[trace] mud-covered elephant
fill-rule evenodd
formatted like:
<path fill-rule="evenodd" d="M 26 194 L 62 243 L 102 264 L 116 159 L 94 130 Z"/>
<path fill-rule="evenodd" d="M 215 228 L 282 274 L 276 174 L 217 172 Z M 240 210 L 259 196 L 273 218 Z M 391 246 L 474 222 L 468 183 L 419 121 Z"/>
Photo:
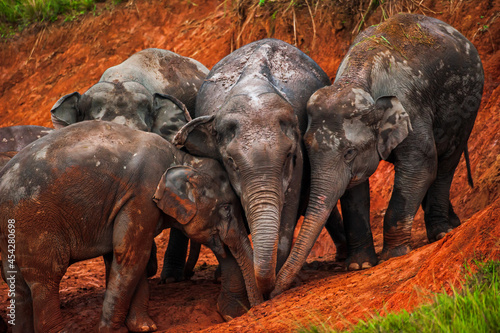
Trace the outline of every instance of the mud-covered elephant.
<path fill-rule="evenodd" d="M 51 109 L 52 119 L 55 129 L 85 120 L 104 120 L 126 125 L 131 128 L 159 134 L 170 141 L 181 125 L 176 122 L 176 118 L 184 119 L 184 109 L 180 107 L 178 101 L 185 105 L 188 111 L 194 113 L 196 95 L 209 70 L 196 60 L 182 56 L 167 50 L 151 48 L 137 52 L 120 64 L 109 68 L 105 71 L 98 82 L 81 95 L 77 92 L 66 95 L 59 99 Z"/>
<path fill-rule="evenodd" d="M 195 155 L 212 157 L 222 162 L 227 171 L 233 187 L 241 200 L 251 233 L 254 250 L 254 265 L 257 284 L 263 294 L 268 294 L 274 287 L 276 268 L 282 264 L 290 251 L 294 228 L 296 223 L 303 170 L 304 153 L 302 143 L 302 135 L 307 125 L 306 104 L 313 91 L 330 84 L 329 78 L 315 62 L 300 50 L 282 41 L 274 39 L 263 39 L 244 46 L 225 57 L 213 67 L 198 94 L 194 119 L 181 130 L 174 139 L 175 143 L 186 148 Z"/>
<path fill-rule="evenodd" d="M 32 142 L 50 133 L 54 129 L 46 127 L 33 125 L 19 125 L 0 128 L 0 169 L 19 151 Z"/>
<path fill-rule="evenodd" d="M 177 227 L 194 240 L 208 245 L 222 261 L 230 256 L 225 249 L 225 244 L 237 260 L 245 277 L 249 302 L 239 299 L 246 305 L 254 305 L 262 301 L 253 273 L 252 249 L 244 228 L 239 200 L 232 189 L 226 173 L 217 161 L 205 158 L 197 158 L 180 151 L 156 134 L 133 130 L 121 125 L 102 121 L 87 121 L 58 130 L 28 145 L 0 171 L 0 242 L 4 278 L 15 283 L 16 325 L 12 327 L 14 332 L 54 332 L 63 328 L 58 291 L 59 282 L 69 265 L 75 262 L 112 253 L 110 269 L 107 273 L 107 284 L 99 328 L 100 332 L 119 331 L 151 331 L 157 328 L 146 312 L 149 295 L 145 269 L 150 256 L 153 237 L 166 227 Z M 227 289 L 220 294 L 219 305 L 225 307 L 232 285 L 222 282 Z M 229 307 L 238 306 L 237 301 Z"/>
<path fill-rule="evenodd" d="M 159 134 L 170 142 L 178 131 L 194 114 L 196 95 L 204 79 L 208 73 L 208 69 L 196 60 L 181 56 L 171 51 L 151 48 L 137 52 L 120 64 L 109 68 L 105 71 L 98 82 L 90 88 L 82 95 L 76 92 L 64 96 L 53 106 L 51 111 L 54 127 L 59 128 L 77 122 L 85 120 L 103 120 L 123 124 L 131 128 Z M 165 261 L 161 277 L 162 282 L 172 277 L 177 280 L 184 278 L 184 263 L 188 240 L 178 229 L 171 229 L 171 241 L 165 255 Z M 152 267 L 151 274 L 157 270 Z"/>
<path fill-rule="evenodd" d="M 352 268 L 369 267 L 377 263 L 369 222 L 369 189 L 368 178 L 376 169 L 381 159 L 394 163 L 395 173 L 394 188 L 384 220 L 384 242 L 380 261 L 406 254 L 410 249 L 410 238 L 413 219 L 421 203 L 425 214 L 425 222 L 429 241 L 440 239 L 458 222 L 449 201 L 449 192 L 455 170 L 469 138 L 481 100 L 484 79 L 481 61 L 474 45 L 450 25 L 436 19 L 419 15 L 399 14 L 376 26 L 372 26 L 358 36 L 340 65 L 333 85 L 319 90 L 311 96 L 307 108 L 309 123 L 304 139 L 310 159 L 312 174 L 310 199 L 303 225 L 289 257 L 278 276 L 275 295 L 286 289 L 304 262 L 330 212 L 342 195 L 348 199 L 342 205 L 349 252 L 348 264 Z"/>

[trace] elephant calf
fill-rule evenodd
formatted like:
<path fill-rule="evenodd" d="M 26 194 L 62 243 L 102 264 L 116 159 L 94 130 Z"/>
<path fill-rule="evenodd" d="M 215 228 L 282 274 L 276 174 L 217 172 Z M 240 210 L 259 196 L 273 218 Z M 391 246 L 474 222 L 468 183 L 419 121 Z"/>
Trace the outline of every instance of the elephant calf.
<path fill-rule="evenodd" d="M 409 253 L 412 223 L 419 206 L 423 207 L 428 238 L 430 242 L 440 239 L 460 223 L 450 204 L 449 193 L 454 173 L 462 154 L 467 152 L 466 147 L 480 104 L 484 80 L 482 64 L 475 46 L 450 25 L 436 19 L 419 15 L 399 14 L 379 25 L 370 27 L 357 37 L 339 68 L 333 85 L 320 89 L 310 97 L 307 108 L 309 123 L 304 139 L 311 165 L 311 194 L 303 225 L 292 252 L 279 274 L 275 295 L 285 290 L 299 271 L 330 213 L 340 197 L 349 252 L 347 266 L 352 269 L 367 268 L 377 263 L 369 221 L 369 177 L 376 169 L 381 159 L 394 164 L 395 176 L 393 192 L 384 220 L 384 246 L 379 258 L 381 261 Z"/>
<path fill-rule="evenodd" d="M 196 60 L 182 56 L 167 50 L 151 48 L 137 52 L 120 64 L 109 68 L 104 72 L 98 83 L 91 87 L 83 94 L 76 92 L 61 97 L 51 109 L 52 120 L 54 127 L 58 128 L 86 120 L 104 120 L 122 124 L 131 128 L 159 134 L 170 141 L 182 124 L 185 118 L 183 105 L 194 114 L 195 102 L 198 90 L 208 73 L 208 69 Z M 182 123 L 175 126 L 175 118 L 179 118 Z"/>
<path fill-rule="evenodd" d="M 108 122 L 87 121 L 56 131 L 32 143 L 15 156 L 0 172 L 0 241 L 4 278 L 8 281 L 15 281 L 16 325 L 12 327 L 14 332 L 54 332 L 63 328 L 58 291 L 60 281 L 71 263 L 103 255 L 112 259 L 107 277 L 107 285 L 99 328 L 101 332 L 126 331 L 125 325 L 130 331 L 152 331 L 157 328 L 147 313 L 148 287 L 145 269 L 150 256 L 153 237 L 166 227 L 177 227 L 197 242 L 206 244 L 221 258 L 235 257 L 245 277 L 250 304 L 255 305 L 262 300 L 256 289 L 253 273 L 252 250 L 242 221 L 239 201 L 232 189 L 226 174 L 217 161 L 204 158 L 195 158 L 178 150 L 158 135 L 130 129 L 124 126 Z M 225 253 L 224 244 L 228 246 L 232 253 Z"/>

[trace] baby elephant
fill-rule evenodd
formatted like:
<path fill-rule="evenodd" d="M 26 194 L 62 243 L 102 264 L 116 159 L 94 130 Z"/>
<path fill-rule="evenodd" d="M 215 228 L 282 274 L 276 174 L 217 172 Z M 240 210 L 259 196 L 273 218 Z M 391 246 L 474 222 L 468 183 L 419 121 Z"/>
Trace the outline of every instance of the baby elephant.
<path fill-rule="evenodd" d="M 63 329 L 58 291 L 60 281 L 71 263 L 103 255 L 112 257 L 99 327 L 99 332 L 122 331 L 154 331 L 157 327 L 147 313 L 149 292 L 145 269 L 150 255 L 154 236 L 166 227 L 176 227 L 198 242 L 208 245 L 219 257 L 224 258 L 234 255 L 244 275 L 250 304 L 255 305 L 263 300 L 257 292 L 253 275 L 252 250 L 242 221 L 239 201 L 232 189 L 225 173 L 219 163 L 210 159 L 193 157 L 178 150 L 158 135 L 130 129 L 122 125 L 101 121 L 87 121 L 58 130 L 34 142 L 19 153 L 0 171 L 0 242 L 4 279 L 15 284 L 16 325 L 12 327 L 14 332 L 55 332 Z M 232 253 L 224 253 L 224 243 Z"/>
<path fill-rule="evenodd" d="M 126 125 L 131 128 L 159 134 L 170 141 L 185 120 L 185 108 L 194 113 L 196 95 L 209 70 L 196 60 L 182 56 L 167 50 L 151 48 L 137 52 L 123 62 L 106 70 L 98 82 L 81 95 L 76 92 L 61 97 L 51 109 L 52 122 L 55 128 L 60 128 L 78 122 L 86 120 L 104 120 Z"/>

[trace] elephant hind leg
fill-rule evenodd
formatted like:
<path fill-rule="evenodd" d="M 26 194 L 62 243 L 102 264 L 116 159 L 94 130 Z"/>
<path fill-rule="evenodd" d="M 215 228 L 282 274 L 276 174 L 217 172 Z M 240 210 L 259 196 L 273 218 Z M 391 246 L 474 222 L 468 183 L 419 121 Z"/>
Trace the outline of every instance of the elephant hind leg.
<path fill-rule="evenodd" d="M 449 221 L 452 227 L 455 228 L 462 224 L 459 218 L 456 214 L 450 201 L 449 203 Z"/>
<path fill-rule="evenodd" d="M 45 283 L 36 282 L 31 284 L 30 286 L 33 302 L 34 321 L 35 331 L 38 332 L 58 332 L 64 328 L 63 324 L 62 315 L 60 308 L 59 289 L 59 283 L 62 276 L 52 276 L 49 274 L 44 282 Z"/>
<path fill-rule="evenodd" d="M 445 174 L 438 172 L 436 179 L 428 190 L 424 199 L 422 202 L 422 206 L 425 213 L 424 218 L 429 242 L 433 242 L 441 239 L 456 226 L 460 225 L 460 221 L 454 212 L 449 199 L 450 188 L 453 177 L 453 173 L 449 174 Z"/>
<path fill-rule="evenodd" d="M 6 282 L 9 290 L 15 289 L 15 296 L 10 298 L 15 302 L 13 305 L 11 300 L 7 305 L 6 313 L 7 315 L 7 320 L 12 326 L 12 332 L 34 332 L 33 313 L 33 303 L 29 287 L 23 277 L 20 268 L 16 265 L 10 268 L 7 259 L 7 252 L 2 252 L 2 276 Z M 15 321 L 11 320 L 15 317 Z M 12 282 L 14 287 L 12 289 Z"/>
<path fill-rule="evenodd" d="M 62 238 L 54 234 L 49 238 L 42 238 L 37 242 L 32 242 L 32 247 L 28 248 L 22 247 L 16 258 L 19 262 L 14 267 L 17 272 L 15 277 L 16 281 L 16 287 L 19 286 L 19 291 L 22 295 L 17 294 L 18 290 L 16 290 L 16 328 L 18 323 L 17 313 L 18 305 L 28 313 L 31 309 L 32 315 L 32 324 L 35 332 L 58 332 L 64 328 L 63 318 L 60 307 L 59 286 L 61 280 L 65 273 L 70 261 L 70 250 Z M 22 299 L 23 295 L 27 297 L 32 305 L 24 304 L 26 301 Z M 5 273 L 9 276 L 9 267 L 4 266 Z M 26 285 L 30 288 L 28 292 Z"/>
<path fill-rule="evenodd" d="M 405 146 L 397 147 L 398 151 L 397 161 L 395 163 L 395 178 L 393 192 L 384 219 L 384 243 L 382 252 L 379 257 L 379 263 L 391 258 L 407 254 L 411 249 L 410 245 L 412 224 L 415 215 L 424 198 L 427 193 L 427 202 L 430 202 L 430 193 L 435 193 L 431 190 L 429 193 L 429 188 L 436 184 L 436 177 L 438 164 L 437 155 L 434 144 L 428 143 L 427 147 L 423 146 L 420 150 L 409 149 Z M 448 201 L 448 197 L 446 197 L 446 204 Z M 446 217 L 448 211 L 446 206 Z"/>

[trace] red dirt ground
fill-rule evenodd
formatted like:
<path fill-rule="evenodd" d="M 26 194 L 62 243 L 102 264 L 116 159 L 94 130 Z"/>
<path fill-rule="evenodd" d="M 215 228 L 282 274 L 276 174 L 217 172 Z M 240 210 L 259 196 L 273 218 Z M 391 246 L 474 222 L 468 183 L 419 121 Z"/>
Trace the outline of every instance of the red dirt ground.
<path fill-rule="evenodd" d="M 225 323 L 216 310 L 216 300 L 220 286 L 212 281 L 217 260 L 205 247 L 192 281 L 158 286 L 158 275 L 150 280 L 151 293 L 150 312 L 161 332 L 185 332 L 205 330 L 211 332 L 274 332 L 293 331 L 310 322 L 325 322 L 339 329 L 373 313 L 410 309 L 427 298 L 430 292 L 449 291 L 463 280 L 464 263 L 471 264 L 474 259 L 500 259 L 500 26 L 500 1 L 466 1 L 450 2 L 426 0 L 415 12 L 437 17 L 454 26 L 475 44 L 482 58 L 486 80 L 481 108 L 469 142 L 469 148 L 475 187 L 467 186 L 465 164 L 462 160 L 457 170 L 451 192 L 452 203 L 464 223 L 439 242 L 428 244 L 421 211 L 416 216 L 411 243 L 415 251 L 367 270 L 347 273 L 334 261 L 335 249 L 329 237 L 322 234 L 309 258 L 307 268 L 301 272 L 303 283 L 276 298 L 250 310 L 248 314 Z M 49 109 L 63 95 L 76 91 L 82 93 L 97 81 L 105 69 L 119 63 L 137 51 L 150 47 L 164 48 L 196 59 L 210 68 L 234 48 L 264 37 L 275 37 L 296 45 L 311 56 L 332 78 L 353 37 L 351 33 L 354 24 L 345 23 L 347 15 L 341 8 L 334 13 L 334 8 L 312 7 L 313 21 L 307 7 L 279 11 L 273 20 L 271 11 L 255 6 L 244 12 L 240 10 L 240 22 L 231 2 L 213 0 L 172 0 L 131 1 L 116 6 L 112 11 L 106 9 L 111 3 L 98 4 L 97 15 L 88 14 L 70 23 L 57 22 L 48 26 L 32 28 L 10 39 L 0 41 L 0 126 L 27 124 L 51 126 Z M 60 285 L 63 315 L 70 331 L 93 332 L 99 320 L 104 291 L 104 266 L 100 258 L 72 265 Z M 372 225 L 377 251 L 381 250 L 382 240 L 381 227 L 385 209 L 392 189 L 392 169 L 390 164 L 382 164 L 372 179 Z M 5 318 L 7 286 L 3 281 L 0 285 L 0 314 Z M 168 231 L 158 237 L 160 269 Z M 376 23 L 381 19 L 379 9 L 367 23 Z M 360 19 L 358 14 L 351 21 Z"/>

